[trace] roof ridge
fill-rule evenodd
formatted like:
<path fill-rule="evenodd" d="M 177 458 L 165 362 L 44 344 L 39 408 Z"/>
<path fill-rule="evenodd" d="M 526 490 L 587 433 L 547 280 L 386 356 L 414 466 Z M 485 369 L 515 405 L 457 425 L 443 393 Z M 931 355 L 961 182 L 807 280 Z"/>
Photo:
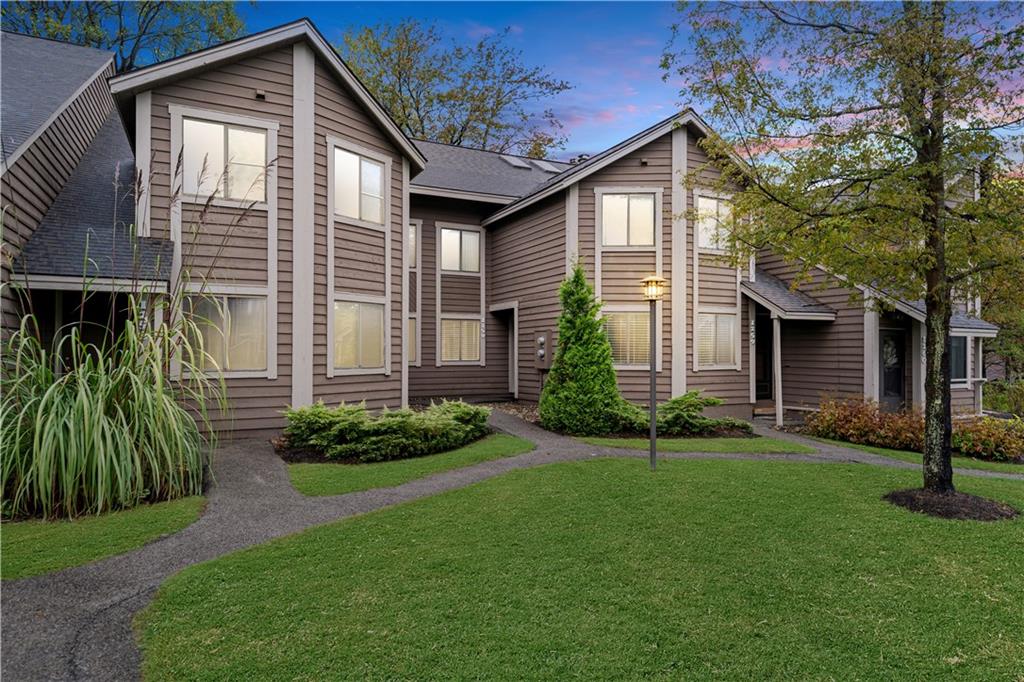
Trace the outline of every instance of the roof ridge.
<path fill-rule="evenodd" d="M 409 137 L 415 142 L 424 142 L 430 144 L 486 153 L 502 156 L 510 156 L 535 161 L 545 161 L 551 163 L 559 163 L 565 165 L 572 165 L 569 161 L 565 161 L 558 159 L 545 158 L 511 153 L 512 152 L 501 152 L 451 143 L 442 142 L 416 137 Z"/>

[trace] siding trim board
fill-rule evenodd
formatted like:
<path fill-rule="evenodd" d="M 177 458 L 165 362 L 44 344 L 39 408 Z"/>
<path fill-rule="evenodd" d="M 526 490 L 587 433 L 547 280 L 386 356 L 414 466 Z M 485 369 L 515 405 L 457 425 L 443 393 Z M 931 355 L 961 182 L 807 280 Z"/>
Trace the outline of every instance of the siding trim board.
<path fill-rule="evenodd" d="M 404 408 L 408 406 L 409 382 L 408 341 L 409 307 L 409 284 L 408 280 L 409 266 L 408 258 L 409 254 L 408 232 L 411 221 L 410 195 L 409 190 L 410 175 L 408 159 L 402 158 L 402 215 L 401 270 L 402 274 L 401 293 L 401 311 L 400 380 L 400 407 Z M 419 234 L 420 228 L 416 228 L 417 266 L 416 271 L 418 280 L 421 271 L 418 265 L 419 255 L 422 249 L 420 243 Z M 417 319 L 416 329 L 417 333 L 417 362 L 420 358 L 418 339 L 420 331 L 420 326 Z M 421 299 L 417 296 L 417 306 Z"/>
<path fill-rule="evenodd" d="M 315 58 L 306 44 L 298 43 L 293 47 L 293 181 L 292 242 L 293 250 L 292 273 L 292 390 L 292 407 L 311 405 L 313 401 L 314 317 L 315 196 L 314 192 L 315 128 Z"/>
<path fill-rule="evenodd" d="M 414 266 L 406 269 L 406 276 L 403 280 L 409 287 L 408 274 L 409 269 L 414 270 L 415 278 L 414 286 L 416 293 L 416 312 L 410 312 L 407 301 L 405 306 L 407 319 L 411 318 L 416 320 L 416 332 L 414 341 L 416 349 L 416 361 L 410 364 L 406 358 L 405 366 L 422 367 L 422 326 L 421 322 L 423 305 L 422 288 L 422 278 L 423 268 L 422 264 L 423 248 L 423 220 L 418 218 L 410 218 L 406 220 L 407 225 L 415 225 L 416 233 L 416 262 Z M 403 288 L 403 294 L 408 301 L 407 292 Z M 406 253 L 408 243 L 406 239 Z M 403 343 L 407 342 L 406 338 Z"/>
<path fill-rule="evenodd" d="M 435 241 L 435 366 L 486 366 L 486 233 L 480 225 L 439 221 L 434 222 Z M 442 361 L 442 342 L 441 321 L 444 319 L 478 320 L 480 324 L 480 357 L 478 361 Z M 478 272 L 442 270 L 442 248 L 441 229 L 447 229 L 474 231 L 479 234 Z M 479 278 L 479 309 L 477 313 L 443 312 L 443 301 L 442 282 L 444 277 Z"/>
<path fill-rule="evenodd" d="M 566 190 L 566 237 L 565 241 L 566 269 L 566 278 L 570 275 L 573 267 L 579 258 L 579 184 L 574 184 Z"/>
<path fill-rule="evenodd" d="M 138 235 L 146 237 L 150 236 L 150 218 L 151 196 L 150 183 L 152 156 L 151 131 L 152 117 L 152 91 L 147 90 L 136 95 L 135 120 L 136 181 L 135 186 L 139 189 L 136 199 L 136 230 Z"/>
<path fill-rule="evenodd" d="M 671 396 L 677 396 L 686 392 L 686 297 L 687 268 L 686 251 L 687 225 L 685 184 L 687 173 L 687 149 L 688 127 L 680 126 L 672 130 L 671 142 L 672 174 L 671 205 L 672 218 L 671 231 L 671 280 L 670 284 L 671 308 Z"/>

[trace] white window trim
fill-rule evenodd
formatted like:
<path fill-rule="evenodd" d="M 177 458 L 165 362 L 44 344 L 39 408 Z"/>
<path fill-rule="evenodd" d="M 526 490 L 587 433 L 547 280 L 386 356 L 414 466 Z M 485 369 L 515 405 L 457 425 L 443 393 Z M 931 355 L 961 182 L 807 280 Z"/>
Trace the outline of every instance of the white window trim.
<path fill-rule="evenodd" d="M 390 375 L 389 361 L 391 349 L 390 328 L 389 320 L 390 310 L 386 297 L 342 292 L 336 292 L 329 298 L 328 315 L 329 335 L 328 339 L 327 362 L 330 377 L 373 375 Z M 334 345 L 335 341 L 334 306 L 335 302 L 365 303 L 379 305 L 384 307 L 383 348 L 384 366 L 376 368 L 338 368 L 334 366 Z"/>
<path fill-rule="evenodd" d="M 267 130 L 267 167 L 265 176 L 266 192 L 262 208 L 267 214 L 267 287 L 251 287 L 211 283 L 186 285 L 186 291 L 203 290 L 215 293 L 230 293 L 236 291 L 262 289 L 267 299 L 267 321 L 269 330 L 267 341 L 268 357 L 273 359 L 264 372 L 251 375 L 230 373 L 223 374 L 225 378 L 241 378 L 246 375 L 272 380 L 277 379 L 278 249 L 278 173 L 276 164 L 279 122 L 268 119 L 261 119 L 214 110 L 196 108 L 172 103 L 167 105 L 171 123 L 171 165 L 177 167 L 176 159 L 182 158 L 183 144 L 183 117 L 198 118 L 214 122 L 242 125 Z M 170 232 L 173 248 L 170 280 L 172 284 L 181 281 L 182 257 L 182 202 L 190 200 L 174 190 L 175 185 L 182 187 L 181 168 L 171 180 L 172 202 L 170 212 Z M 177 356 L 172 358 L 170 370 L 173 377 L 181 376 L 180 360 Z M 234 200 L 224 200 L 220 205 L 233 208 L 244 208 L 248 204 Z"/>
<path fill-rule="evenodd" d="M 326 134 L 325 141 L 328 174 L 327 185 L 327 285 L 329 309 L 327 331 L 330 351 L 326 354 L 325 371 L 327 378 L 364 374 L 380 374 L 390 376 L 392 369 L 391 353 L 392 343 L 392 265 L 391 248 L 392 230 L 391 207 L 392 161 L 390 157 L 347 140 Z M 385 345 L 384 367 L 371 370 L 346 370 L 336 369 L 333 364 L 334 322 L 333 306 L 335 300 L 348 300 L 356 302 L 377 302 L 378 298 L 385 306 L 385 318 L 384 323 Z M 384 233 L 384 296 L 368 296 L 335 291 L 335 227 L 336 223 L 348 226 L 373 230 Z M 336 215 L 334 207 L 334 148 L 340 148 L 358 155 L 365 156 L 384 165 L 383 196 L 382 214 L 385 220 L 383 225 Z M 407 225 L 402 224 L 403 252 Z M 404 345 L 405 323 L 403 319 L 401 326 Z"/>
<path fill-rule="evenodd" d="M 485 338 L 485 322 L 480 316 L 470 313 L 446 313 L 438 316 L 437 331 L 438 340 L 437 343 L 437 354 L 438 366 L 484 366 L 484 362 L 486 354 L 486 349 L 484 344 Z M 441 347 L 441 322 L 447 320 L 460 320 L 477 321 L 480 325 L 480 360 L 443 361 Z"/>
<path fill-rule="evenodd" d="M 662 373 L 663 341 L 663 301 L 658 301 L 656 305 L 656 342 L 655 349 L 656 373 Z M 605 313 L 642 313 L 647 314 L 651 311 L 649 304 L 607 304 L 602 307 L 600 317 L 603 318 Z M 649 371 L 649 362 L 640 364 L 613 364 L 615 371 Z"/>
<path fill-rule="evenodd" d="M 486 258 L 486 235 L 484 229 L 479 225 L 444 222 L 434 222 L 435 258 L 435 366 L 474 365 L 486 367 L 486 319 L 485 315 L 486 305 L 486 280 L 485 276 Z M 476 319 L 480 320 L 481 340 L 480 361 L 470 361 L 446 362 L 441 359 L 441 319 Z M 479 256 L 480 267 L 478 272 L 449 271 L 441 269 L 441 229 L 455 229 L 479 232 L 480 251 Z M 442 275 L 479 278 L 479 290 L 480 294 L 479 313 L 442 313 Z"/>
<path fill-rule="evenodd" d="M 407 223 L 416 227 L 416 260 L 414 264 L 407 264 L 406 277 L 403 281 L 403 286 L 407 286 L 408 280 L 408 271 L 412 269 L 415 273 L 415 284 L 417 307 L 415 312 L 407 312 L 406 318 L 417 319 L 415 341 L 416 362 L 408 363 L 409 366 L 422 367 L 422 317 L 421 312 L 423 307 L 422 288 L 422 267 L 423 245 L 422 239 L 423 231 L 423 219 L 410 219 Z"/>
<path fill-rule="evenodd" d="M 696 314 L 694 322 L 694 363 L 700 371 L 729 370 L 740 370 L 742 365 L 741 358 L 742 325 L 743 321 L 740 308 L 734 308 L 727 306 L 701 306 Z M 734 363 L 703 365 L 699 363 L 697 333 L 699 326 L 699 314 L 726 314 L 734 316 L 736 320 L 734 327 L 734 356 L 736 361 Z"/>
<path fill-rule="evenodd" d="M 662 200 L 663 187 L 648 187 L 644 188 L 634 187 L 598 187 L 594 189 L 595 195 L 595 213 L 596 221 L 595 230 L 600 247 L 603 252 L 643 252 L 655 250 L 659 244 Z M 654 226 L 653 245 L 604 245 L 603 240 L 603 195 L 648 194 L 654 196 Z M 627 242 L 628 240 L 628 225 L 627 227 Z"/>
<path fill-rule="evenodd" d="M 699 199 L 702 198 L 714 199 L 718 201 L 731 203 L 733 199 L 733 195 L 728 193 L 715 192 L 705 188 L 697 188 L 693 189 L 694 223 L 694 243 L 695 251 L 705 254 L 720 255 L 728 255 L 728 249 L 712 248 L 700 246 L 700 222 L 698 213 Z"/>
<path fill-rule="evenodd" d="M 223 370 L 218 374 L 225 379 L 248 378 L 259 378 L 272 379 L 276 378 L 277 353 L 276 348 L 276 303 L 273 311 L 271 307 L 272 298 L 276 301 L 276 296 L 270 297 L 268 287 L 221 284 L 216 283 L 196 284 L 189 283 L 184 286 L 184 296 L 197 295 L 260 298 L 266 299 L 266 341 L 267 353 L 266 370 Z M 192 373 L 180 370 L 180 365 L 172 375 L 187 379 L 191 377 Z M 215 370 L 203 373 L 207 376 L 219 376 Z"/>

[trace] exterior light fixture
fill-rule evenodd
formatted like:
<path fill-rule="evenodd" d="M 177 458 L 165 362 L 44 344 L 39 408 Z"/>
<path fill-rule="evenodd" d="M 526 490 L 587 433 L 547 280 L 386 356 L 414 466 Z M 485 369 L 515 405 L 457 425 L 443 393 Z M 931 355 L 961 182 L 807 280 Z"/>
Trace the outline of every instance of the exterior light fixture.
<path fill-rule="evenodd" d="M 652 275 L 642 279 L 643 298 L 651 303 L 649 316 L 650 330 L 649 336 L 650 342 L 650 418 L 650 465 L 652 472 L 656 467 L 656 363 L 657 303 L 663 298 L 666 280 L 656 275 Z"/>

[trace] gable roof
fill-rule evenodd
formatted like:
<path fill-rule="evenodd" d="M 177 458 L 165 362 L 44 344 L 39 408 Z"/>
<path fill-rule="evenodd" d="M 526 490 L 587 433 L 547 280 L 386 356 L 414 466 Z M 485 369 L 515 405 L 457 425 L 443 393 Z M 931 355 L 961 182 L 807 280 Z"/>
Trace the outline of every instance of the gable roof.
<path fill-rule="evenodd" d="M 789 285 L 760 268 L 756 268 L 754 281 L 745 280 L 741 284 L 742 291 L 783 319 L 823 320 L 830 321 L 835 320 L 837 311 L 801 291 L 792 289 Z"/>
<path fill-rule="evenodd" d="M 174 245 L 168 240 L 149 237 L 135 237 L 130 233 L 135 220 L 134 157 L 123 127 L 117 113 L 111 111 L 77 166 L 15 262 L 14 271 L 28 275 L 30 286 L 33 276 L 75 277 L 79 278 L 168 280 Z"/>
<path fill-rule="evenodd" d="M 102 50 L 8 32 L 0 32 L 0 81 L 3 89 L 0 101 L 0 156 L 3 172 L 12 165 L 21 154 L 84 89 L 111 66 L 114 54 Z"/>
<path fill-rule="evenodd" d="M 578 164 L 573 165 L 527 194 L 482 221 L 485 226 L 507 217 L 532 204 L 567 188 L 621 158 L 635 151 L 666 134 L 678 127 L 692 125 L 705 136 L 711 133 L 710 127 L 691 109 L 686 109 L 659 122 L 612 147 Z"/>
<path fill-rule="evenodd" d="M 181 78 L 251 54 L 287 45 L 305 39 L 310 43 L 316 54 L 349 89 L 393 142 L 411 161 L 415 172 L 422 171 L 426 165 L 426 159 L 380 104 L 345 64 L 323 36 L 309 20 L 304 18 L 290 23 L 116 76 L 110 80 L 111 92 L 119 102 L 126 105 L 136 92 L 150 89 L 165 81 Z"/>
<path fill-rule="evenodd" d="M 411 190 L 418 194 L 474 199 L 494 203 L 507 204 L 529 193 L 558 174 L 570 168 L 570 164 L 558 161 L 540 160 L 483 150 L 444 144 L 421 140 L 414 140 L 414 144 L 428 160 L 427 168 L 412 181 Z"/>

